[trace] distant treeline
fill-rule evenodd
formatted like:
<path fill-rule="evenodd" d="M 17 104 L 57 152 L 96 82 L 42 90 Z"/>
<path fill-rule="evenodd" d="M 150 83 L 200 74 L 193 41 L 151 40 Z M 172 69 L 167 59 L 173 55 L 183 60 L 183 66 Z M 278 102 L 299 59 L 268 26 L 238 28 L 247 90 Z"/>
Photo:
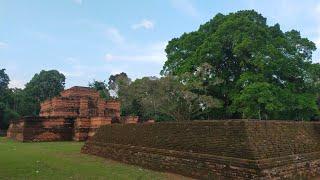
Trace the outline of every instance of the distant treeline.
<path fill-rule="evenodd" d="M 271 26 L 267 25 L 266 19 L 260 14 L 252 10 L 250 11 L 241 11 L 227 15 L 218 14 L 209 21 L 199 27 L 199 29 L 190 33 L 185 33 L 178 38 L 173 38 L 168 44 L 166 48 L 167 59 L 161 72 L 162 78 L 146 77 L 132 81 L 125 72 L 110 76 L 107 81 L 93 81 L 89 85 L 99 91 L 102 97 L 107 99 L 114 98 L 119 99 L 122 103 L 122 115 L 138 115 L 143 119 L 154 119 L 158 121 L 177 120 L 246 118 L 265 119 L 312 120 L 319 119 L 320 89 L 320 63 L 312 63 L 312 54 L 316 49 L 315 43 L 301 36 L 299 32 L 295 30 L 283 32 L 278 24 Z M 56 70 L 42 71 L 34 76 L 24 89 L 8 89 L 9 79 L 3 68 L 0 72 L 0 128 L 6 128 L 9 120 L 21 116 L 38 114 L 40 102 L 57 95 L 64 89 L 65 76 Z"/>

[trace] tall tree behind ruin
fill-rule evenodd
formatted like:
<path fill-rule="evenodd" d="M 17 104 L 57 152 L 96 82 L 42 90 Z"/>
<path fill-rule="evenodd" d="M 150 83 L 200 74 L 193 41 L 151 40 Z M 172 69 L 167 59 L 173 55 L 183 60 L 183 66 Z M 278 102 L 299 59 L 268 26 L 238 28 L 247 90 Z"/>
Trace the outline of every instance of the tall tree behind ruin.
<path fill-rule="evenodd" d="M 112 91 L 113 95 L 117 97 L 121 96 L 125 91 L 127 87 L 131 84 L 132 81 L 131 80 L 126 73 L 123 72 L 118 74 L 112 75 L 109 77 L 108 86 L 109 90 Z"/>
<path fill-rule="evenodd" d="M 23 93 L 27 105 L 29 106 L 28 111 L 29 112 L 24 112 L 24 115 L 36 115 L 39 113 L 40 107 L 40 103 L 46 100 L 54 97 L 58 95 L 59 95 L 60 92 L 64 90 L 65 82 L 65 76 L 61 73 L 56 70 L 51 70 L 47 71 L 43 70 L 38 74 L 38 73 L 34 75 L 32 79 L 27 83 Z"/>
<path fill-rule="evenodd" d="M 167 54 L 167 59 L 161 72 L 162 75 L 172 75 L 182 77 L 186 73 L 194 74 L 201 65 L 205 63 L 211 65 L 210 74 L 211 79 L 221 79 L 223 82 L 214 86 L 208 85 L 206 93 L 210 96 L 223 100 L 223 107 L 218 110 L 214 110 L 211 114 L 220 115 L 220 118 L 252 118 L 269 119 L 273 118 L 278 119 L 309 119 L 319 112 L 316 103 L 316 91 L 315 74 L 312 70 L 317 65 L 312 63 L 312 54 L 316 49 L 315 44 L 307 39 L 302 37 L 298 31 L 294 30 L 287 32 L 281 31 L 279 23 L 272 26 L 267 25 L 266 20 L 262 15 L 252 10 L 248 11 L 241 11 L 227 15 L 218 14 L 208 22 L 200 26 L 199 30 L 189 33 L 185 33 L 178 38 L 173 38 L 168 44 L 165 50 Z"/>
<path fill-rule="evenodd" d="M 125 104 L 121 105 L 124 115 L 133 115 L 140 116 L 141 120 L 153 119 L 159 121 L 163 121 L 174 120 L 179 121 L 192 120 L 202 115 L 207 115 L 208 109 L 220 107 L 220 101 L 210 96 L 203 95 L 192 92 L 197 89 L 202 89 L 202 86 L 194 84 L 192 88 L 183 84 L 178 77 L 169 76 L 160 78 L 152 77 L 145 77 L 134 81 L 127 87 L 125 92 L 119 98 L 124 100 Z"/>
<path fill-rule="evenodd" d="M 111 97 L 110 93 L 108 89 L 108 85 L 104 82 L 106 81 L 101 81 L 93 80 L 93 82 L 89 83 L 89 87 L 94 89 L 98 91 L 100 95 L 100 97 L 106 100 L 111 99 Z"/>

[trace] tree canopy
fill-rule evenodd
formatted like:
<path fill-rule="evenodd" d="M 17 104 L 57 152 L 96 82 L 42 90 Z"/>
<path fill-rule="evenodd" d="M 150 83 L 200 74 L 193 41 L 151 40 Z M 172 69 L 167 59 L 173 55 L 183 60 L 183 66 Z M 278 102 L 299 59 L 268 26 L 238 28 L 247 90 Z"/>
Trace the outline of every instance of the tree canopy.
<path fill-rule="evenodd" d="M 46 100 L 54 97 L 58 95 L 59 95 L 60 92 L 64 90 L 65 82 L 65 76 L 61 73 L 56 70 L 51 70 L 47 71 L 43 70 L 38 74 L 37 72 L 33 77 L 25 86 L 24 92 L 23 90 L 24 95 L 23 95 L 25 99 L 31 103 L 28 103 L 31 107 L 28 108 L 29 112 L 25 112 L 22 114 L 31 114 L 35 115 L 39 113 L 40 109 L 40 103 Z"/>
<path fill-rule="evenodd" d="M 214 86 L 207 85 L 207 95 L 215 97 L 223 101 L 223 107 L 215 114 L 221 114 L 219 118 L 246 118 L 309 119 L 319 112 L 316 103 L 316 93 L 319 92 L 319 72 L 315 69 L 319 69 L 319 64 L 312 64 L 312 54 L 316 49 L 315 44 L 306 38 L 303 38 L 298 31 L 294 30 L 283 32 L 278 23 L 270 27 L 266 22 L 266 18 L 260 14 L 252 10 L 248 10 L 227 14 L 229 15 L 218 14 L 208 22 L 200 26 L 199 30 L 189 33 L 185 33 L 178 38 L 173 38 L 168 44 L 165 50 L 167 54 L 167 59 L 161 72 L 162 75 L 172 75 L 182 77 L 187 73 L 192 74 L 196 72 L 198 68 L 205 64 L 210 64 L 210 77 L 213 79 L 217 78 L 224 81 Z"/>
<path fill-rule="evenodd" d="M 108 86 L 108 87 L 110 91 L 116 95 L 114 96 L 121 96 L 129 85 L 130 85 L 132 81 L 131 80 L 126 73 L 123 72 L 118 74 L 112 75 L 109 77 Z"/>
<path fill-rule="evenodd" d="M 8 86 L 10 81 L 10 79 L 8 75 L 6 74 L 5 69 L 0 69 L 0 129 L 5 129 L 8 127 L 9 123 L 10 120 L 18 117 L 18 114 L 14 111 L 11 109 L 12 101 L 12 95 L 10 90 Z"/>
<path fill-rule="evenodd" d="M 160 78 L 152 77 L 146 77 L 139 79 L 137 79 L 128 86 L 127 86 L 125 91 L 119 97 L 122 103 L 122 111 L 123 115 L 133 115 L 140 116 L 142 120 L 153 119 L 160 121 L 177 120 L 175 121 L 191 120 L 196 119 L 200 115 L 207 114 L 208 109 L 219 107 L 221 102 L 209 96 L 197 94 L 190 91 L 190 88 L 186 86 L 180 81 L 178 77 L 170 76 Z"/>
<path fill-rule="evenodd" d="M 108 85 L 104 82 L 106 81 L 99 81 L 93 80 L 93 82 L 89 83 L 89 87 L 94 89 L 98 91 L 100 95 L 100 97 L 106 100 L 110 99 L 111 97 L 108 89 Z"/>

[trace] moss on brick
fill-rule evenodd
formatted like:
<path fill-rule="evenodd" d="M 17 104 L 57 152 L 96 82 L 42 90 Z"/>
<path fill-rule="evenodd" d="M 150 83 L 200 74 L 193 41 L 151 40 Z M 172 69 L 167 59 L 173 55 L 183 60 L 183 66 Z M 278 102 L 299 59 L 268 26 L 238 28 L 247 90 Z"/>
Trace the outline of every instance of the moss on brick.
<path fill-rule="evenodd" d="M 278 178 L 293 177 L 301 174 L 309 176 L 318 174 L 320 171 L 320 123 L 316 122 L 261 121 L 234 120 L 225 120 L 223 121 L 207 121 L 203 122 L 199 121 L 178 123 L 134 124 L 114 124 L 101 127 L 98 131 L 96 135 L 89 140 L 82 149 L 82 152 L 109 158 L 157 170 L 170 171 L 193 177 L 202 178 L 216 177 L 248 179 L 263 178 Z"/>

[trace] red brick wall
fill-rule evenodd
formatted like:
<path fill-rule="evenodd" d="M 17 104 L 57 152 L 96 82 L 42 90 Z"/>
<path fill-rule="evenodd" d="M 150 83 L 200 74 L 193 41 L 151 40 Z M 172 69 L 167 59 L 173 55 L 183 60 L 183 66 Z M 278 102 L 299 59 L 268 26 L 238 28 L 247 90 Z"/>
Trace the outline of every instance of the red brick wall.
<path fill-rule="evenodd" d="M 41 104 L 41 107 L 40 116 L 59 116 L 74 117 L 79 115 L 79 111 L 80 99 L 64 98 L 60 97 L 56 97 L 51 100 L 45 101 L 45 102 Z"/>
<path fill-rule="evenodd" d="M 81 117 L 74 119 L 70 118 L 58 117 L 27 117 L 17 121 L 11 123 L 7 133 L 7 137 L 13 139 L 26 142 L 34 141 L 69 141 L 73 140 L 78 141 L 85 141 L 90 137 L 94 135 L 98 128 L 103 125 L 111 124 L 111 117 L 95 117 L 91 118 Z"/>
<path fill-rule="evenodd" d="M 98 99 L 100 96 L 98 92 L 90 88 L 86 87 L 80 87 L 77 86 L 73 87 L 62 92 L 61 91 L 61 96 L 64 97 L 89 97 L 93 98 Z"/>
<path fill-rule="evenodd" d="M 82 152 L 122 161 L 127 163 L 139 165 L 148 168 L 164 171 L 169 171 L 189 176 L 203 179 L 212 178 L 250 179 L 257 178 L 293 178 L 300 175 L 308 177 L 320 173 L 320 123 L 296 122 L 258 121 L 212 121 L 207 122 L 168 123 L 112 125 L 101 127 L 95 135 L 82 147 Z"/>
<path fill-rule="evenodd" d="M 17 121 L 11 122 L 8 129 L 7 133 L 7 137 L 13 139 L 20 140 L 18 141 L 23 141 L 23 130 L 24 122 L 23 120 L 19 120 Z"/>
<path fill-rule="evenodd" d="M 106 101 L 100 97 L 98 92 L 89 88 L 83 87 L 74 87 L 61 92 L 61 97 L 56 97 L 50 100 L 45 101 L 41 105 L 40 116 L 53 116 L 76 117 L 97 117 L 95 116 L 104 117 L 108 117 L 108 116 L 120 118 L 120 102 L 112 100 L 110 101 Z"/>
<path fill-rule="evenodd" d="M 73 123 L 68 120 L 61 117 L 57 117 L 53 118 L 53 117 L 48 118 L 40 117 L 27 117 L 18 121 L 11 123 L 7 134 L 7 137 L 21 141 L 26 142 L 35 141 L 33 142 L 40 141 L 63 141 L 72 140 L 73 132 Z"/>
<path fill-rule="evenodd" d="M 96 132 L 99 127 L 104 125 L 111 124 L 111 118 L 109 117 L 94 117 L 92 118 L 77 118 L 75 122 L 74 131 L 74 135 L 73 139 L 76 141 L 84 141 L 93 136 Z"/>

